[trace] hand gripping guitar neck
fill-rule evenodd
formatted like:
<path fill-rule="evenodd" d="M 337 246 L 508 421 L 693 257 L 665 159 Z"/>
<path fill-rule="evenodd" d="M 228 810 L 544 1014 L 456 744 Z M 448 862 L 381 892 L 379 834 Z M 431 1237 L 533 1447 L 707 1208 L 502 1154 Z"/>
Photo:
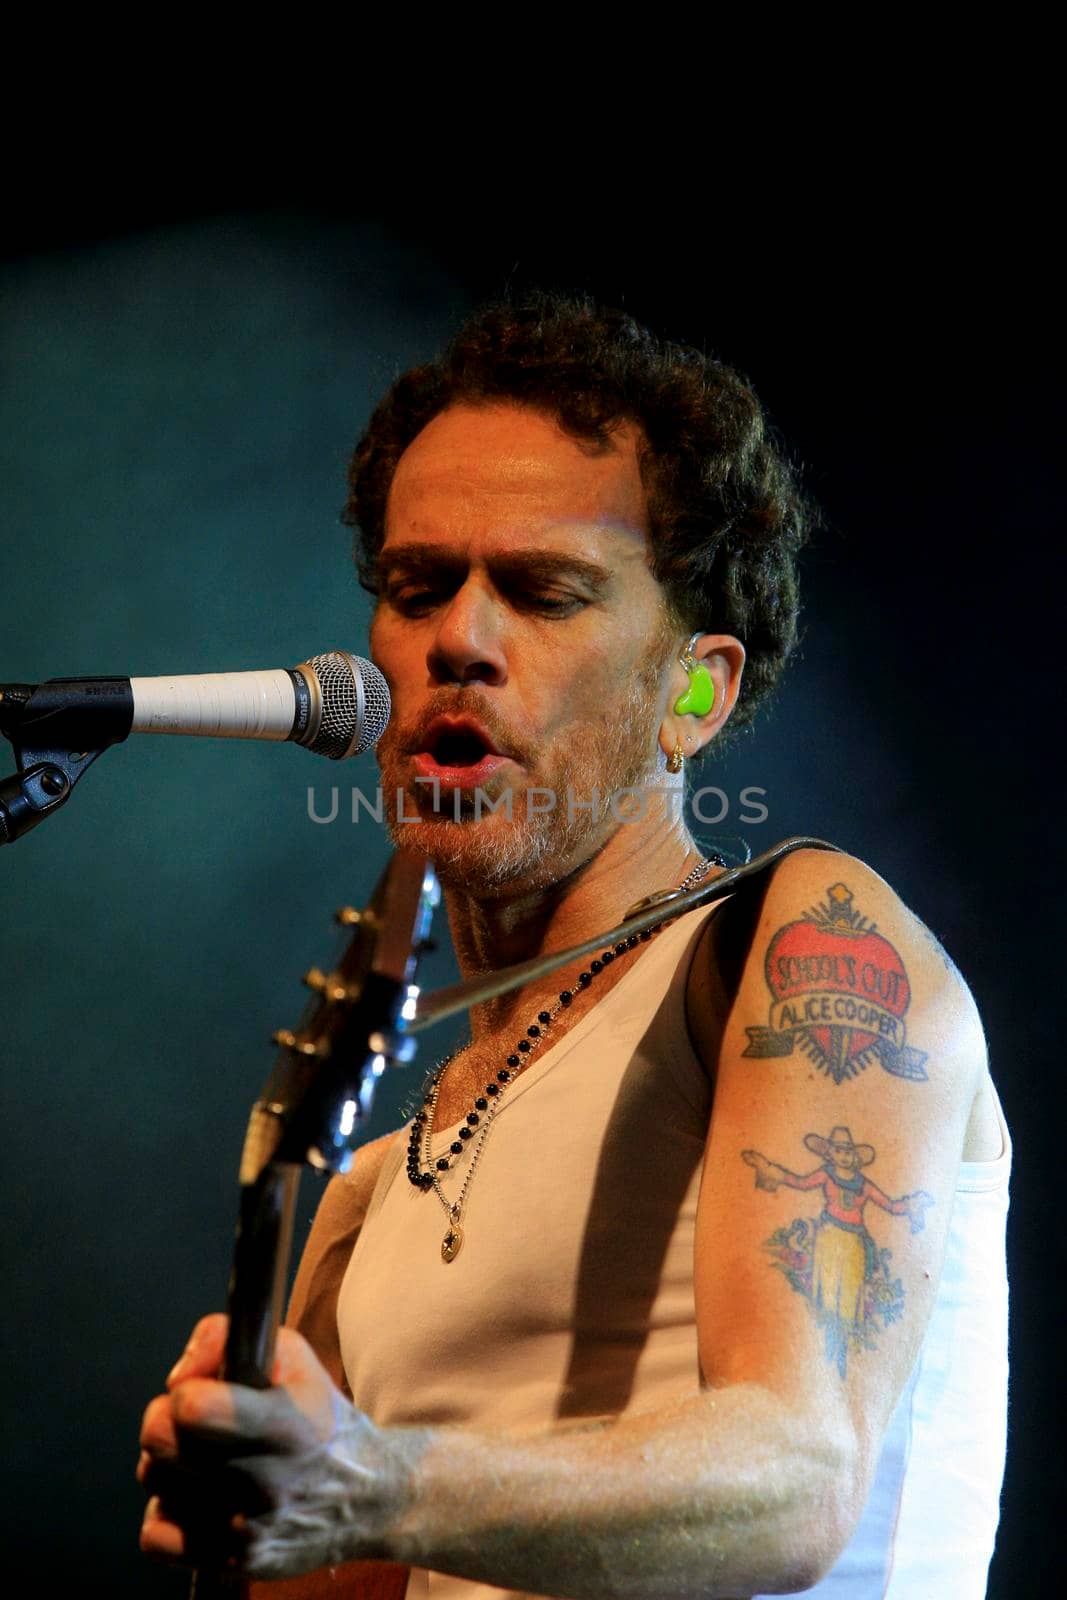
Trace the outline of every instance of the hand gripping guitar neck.
<path fill-rule="evenodd" d="M 252 1108 L 241 1159 L 238 1221 L 228 1296 L 229 1331 L 220 1377 L 255 1388 L 270 1387 L 276 1333 L 282 1313 L 299 1174 L 305 1164 L 327 1172 L 347 1171 L 352 1155 L 354 1131 L 370 1112 L 374 1090 L 388 1060 L 410 1060 L 416 1045 L 403 1031 L 417 993 L 414 977 L 440 891 L 432 868 L 424 857 L 399 851 L 394 854 L 366 910 L 339 910 L 338 921 L 354 933 L 338 965 L 328 975 L 314 968 L 304 978 L 313 995 L 299 1028 L 275 1034 L 280 1054 L 264 1090 Z M 192 1581 L 195 1600 L 240 1593 L 242 1579 L 231 1571 L 201 1568 Z"/>

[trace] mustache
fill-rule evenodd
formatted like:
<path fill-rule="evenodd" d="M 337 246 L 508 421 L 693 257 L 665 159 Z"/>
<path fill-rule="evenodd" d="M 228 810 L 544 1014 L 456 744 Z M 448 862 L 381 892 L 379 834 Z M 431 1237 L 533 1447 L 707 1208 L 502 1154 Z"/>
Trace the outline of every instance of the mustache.
<path fill-rule="evenodd" d="M 468 717 L 478 722 L 485 730 L 497 751 L 526 765 L 536 754 L 536 750 L 514 732 L 484 695 L 467 691 L 458 692 L 445 690 L 436 692 L 420 710 L 418 716 L 409 723 L 390 726 L 379 743 L 379 750 L 386 741 L 407 755 L 425 749 L 430 726 L 441 716 Z"/>

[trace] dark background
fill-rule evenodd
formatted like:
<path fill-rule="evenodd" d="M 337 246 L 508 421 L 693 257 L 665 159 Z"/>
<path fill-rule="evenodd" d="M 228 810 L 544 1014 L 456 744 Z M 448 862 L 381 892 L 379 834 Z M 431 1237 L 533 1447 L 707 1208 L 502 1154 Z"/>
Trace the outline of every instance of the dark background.
<path fill-rule="evenodd" d="M 363 651 L 368 614 L 338 521 L 346 456 L 375 399 L 397 370 L 431 352 L 472 302 L 529 283 L 588 290 L 746 370 L 800 461 L 828 522 L 808 557 L 803 645 L 773 709 L 713 774 L 733 805 L 720 831 L 729 850 L 743 833 L 755 851 L 792 832 L 815 832 L 868 859 L 942 938 L 976 992 L 1017 1153 L 1010 1237 L 1014 1289 L 1012 1443 L 991 1596 L 1044 1592 L 1052 1572 L 1051 1508 L 1063 1502 L 1049 1384 L 1059 1283 L 1060 1065 L 1050 1046 L 1063 948 L 1054 914 L 1060 803 L 1058 660 L 1061 646 L 1060 352 L 1053 350 L 1056 307 L 1038 209 L 1016 185 L 966 184 L 948 165 L 941 181 L 796 186 L 795 201 L 761 211 L 719 184 L 681 205 L 652 184 L 564 203 L 547 180 L 518 189 L 405 192 L 359 183 L 360 203 L 240 175 L 154 185 L 148 195 L 71 182 L 49 209 L 10 214 L 2 291 L 4 530 L 0 560 L 0 680 L 94 673 L 143 675 L 287 665 L 335 644 Z M 2 855 L 3 950 L 6 1479 L 1 1497 L 13 1562 L 68 1578 L 94 1573 L 117 1595 L 182 1593 L 179 1579 L 143 1567 L 135 1550 L 141 1498 L 132 1478 L 139 1415 L 197 1315 L 223 1301 L 243 1120 L 270 1062 L 269 1032 L 299 1014 L 299 973 L 330 955 L 332 908 L 367 897 L 387 847 L 369 824 L 317 826 L 306 815 L 309 784 L 326 810 L 331 783 L 375 785 L 373 763 L 336 769 L 295 750 L 140 738 L 100 759 L 63 814 Z M 745 784 L 767 789 L 768 821 L 746 829 L 735 818 Z M 383 1092 L 371 1132 L 389 1125 L 406 1082 Z M 450 1042 L 445 1028 L 423 1046 L 423 1062 Z M 443 952 L 427 976 L 447 982 L 452 970 Z"/>

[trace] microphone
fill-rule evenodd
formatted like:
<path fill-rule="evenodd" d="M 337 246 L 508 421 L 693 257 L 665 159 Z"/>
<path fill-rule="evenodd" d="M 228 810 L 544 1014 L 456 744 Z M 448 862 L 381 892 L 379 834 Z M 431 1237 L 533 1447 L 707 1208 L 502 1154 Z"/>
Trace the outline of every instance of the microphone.
<path fill-rule="evenodd" d="M 369 661 L 340 649 L 315 656 L 293 668 L 170 677 L 53 679 L 38 685 L 0 684 L 0 730 L 16 747 L 69 752 L 96 750 L 123 741 L 132 732 L 296 742 L 315 753 L 337 760 L 360 754 L 378 742 L 392 709 L 388 687 L 380 671 Z"/>

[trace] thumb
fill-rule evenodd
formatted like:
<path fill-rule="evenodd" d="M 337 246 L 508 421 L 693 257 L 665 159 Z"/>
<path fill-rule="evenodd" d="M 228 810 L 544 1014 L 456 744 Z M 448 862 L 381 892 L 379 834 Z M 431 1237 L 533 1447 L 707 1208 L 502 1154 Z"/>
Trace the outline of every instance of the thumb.
<path fill-rule="evenodd" d="M 309 1381 L 316 1382 L 325 1376 L 332 1385 L 318 1357 L 304 1336 L 293 1329 L 282 1326 L 277 1331 L 271 1382 L 275 1385 L 288 1387 L 299 1386 Z"/>
<path fill-rule="evenodd" d="M 319 1437 L 325 1439 L 333 1433 L 342 1415 L 350 1409 L 348 1403 L 306 1339 L 294 1330 L 282 1328 L 278 1331 L 272 1380 L 273 1384 L 285 1390 L 296 1406 L 313 1425 Z"/>
<path fill-rule="evenodd" d="M 195 1326 L 184 1351 L 167 1376 L 166 1385 L 168 1390 L 191 1377 L 215 1377 L 222 1366 L 229 1323 L 228 1317 L 222 1313 L 213 1313 L 201 1319 Z"/>

